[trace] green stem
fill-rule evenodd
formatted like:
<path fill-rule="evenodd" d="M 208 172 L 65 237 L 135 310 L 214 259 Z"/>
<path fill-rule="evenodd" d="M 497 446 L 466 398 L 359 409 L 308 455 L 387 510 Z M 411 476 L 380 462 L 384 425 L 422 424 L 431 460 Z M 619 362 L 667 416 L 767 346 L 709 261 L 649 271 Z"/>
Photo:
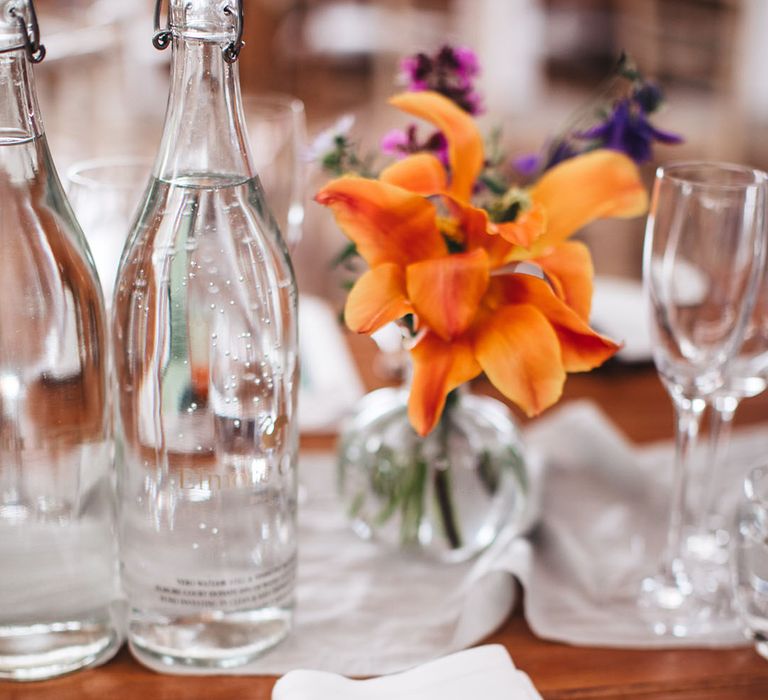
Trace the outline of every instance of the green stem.
<path fill-rule="evenodd" d="M 450 469 L 451 465 L 448 447 L 448 440 L 450 433 L 450 414 L 458 399 L 458 394 L 454 391 L 448 396 L 444 410 L 437 428 L 440 450 L 438 466 L 434 471 L 434 480 L 435 496 L 444 533 L 452 549 L 459 549 L 462 545 L 462 539 L 455 512 L 452 495 Z"/>
<path fill-rule="evenodd" d="M 423 459 L 419 457 L 414 462 L 411 478 L 403 497 L 402 506 L 401 537 L 402 544 L 407 545 L 415 543 L 418 539 L 418 531 L 423 515 L 424 494 L 427 474 L 427 466 Z"/>

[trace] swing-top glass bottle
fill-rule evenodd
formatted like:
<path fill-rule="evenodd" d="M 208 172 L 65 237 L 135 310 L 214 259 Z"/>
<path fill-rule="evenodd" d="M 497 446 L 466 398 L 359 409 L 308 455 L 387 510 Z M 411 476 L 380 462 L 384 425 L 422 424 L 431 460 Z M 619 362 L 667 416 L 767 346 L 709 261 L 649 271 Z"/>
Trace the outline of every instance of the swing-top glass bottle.
<path fill-rule="evenodd" d="M 237 65 L 243 14 L 238 0 L 170 0 L 168 29 L 155 33 L 156 47 L 172 46 L 171 88 L 162 142 L 151 181 L 122 257 L 114 298 L 113 334 L 115 351 L 121 568 L 129 608 L 128 640 L 136 653 L 160 664 L 224 668 L 244 664 L 281 640 L 291 627 L 296 556 L 296 476 L 297 432 L 295 408 L 297 386 L 296 287 L 288 255 L 252 167 L 241 108 Z"/>
<path fill-rule="evenodd" d="M 118 594 L 106 368 L 106 321 L 99 283 L 84 237 L 75 220 L 53 165 L 39 116 L 32 66 L 44 58 L 34 8 L 30 0 L 0 0 L 0 275 L 3 297 L 0 307 L 0 679 L 33 680 L 48 678 L 104 661 L 121 645 Z"/>

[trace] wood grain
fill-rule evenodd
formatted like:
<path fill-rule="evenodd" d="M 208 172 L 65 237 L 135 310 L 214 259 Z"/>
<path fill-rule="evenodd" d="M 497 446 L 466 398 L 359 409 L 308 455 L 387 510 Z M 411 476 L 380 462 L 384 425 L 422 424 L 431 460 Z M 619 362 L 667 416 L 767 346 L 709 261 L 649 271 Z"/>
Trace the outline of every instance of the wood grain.
<path fill-rule="evenodd" d="M 755 700 L 768 697 L 768 664 L 749 647 L 726 650 L 679 650 L 645 651 L 580 648 L 538 639 L 531 632 L 518 607 L 506 623 L 486 641 L 506 645 L 517 665 L 529 674 L 545 700 L 651 700 Z M 0 700 L 210 700 L 269 700 L 275 679 L 259 677 L 220 677 L 186 678 L 155 674 L 138 665 L 124 649 L 114 660 L 102 668 L 85 671 L 60 679 L 25 686 L 0 682 Z M 575 375 L 569 379 L 563 400 L 593 399 L 631 439 L 640 443 L 672 437 L 672 413 L 670 404 L 652 366 L 630 367 L 616 363 L 588 375 Z M 349 338 L 367 387 L 381 386 L 387 381 L 375 375 L 374 349 L 367 339 Z M 768 419 L 768 395 L 745 402 L 736 421 L 741 425 Z M 331 448 L 333 435 L 303 437 L 302 446 L 314 448 Z M 475 389 L 495 393 L 486 383 L 478 382 Z"/>

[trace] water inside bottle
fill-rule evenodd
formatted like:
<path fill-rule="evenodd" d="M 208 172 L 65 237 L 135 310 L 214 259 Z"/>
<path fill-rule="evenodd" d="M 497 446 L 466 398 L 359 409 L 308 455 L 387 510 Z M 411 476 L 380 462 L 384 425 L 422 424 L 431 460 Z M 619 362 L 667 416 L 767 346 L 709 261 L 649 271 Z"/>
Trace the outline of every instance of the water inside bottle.
<path fill-rule="evenodd" d="M 121 531 L 123 580 L 132 609 L 128 637 L 136 650 L 173 663 L 218 667 L 243 663 L 286 636 L 291 624 L 296 558 L 295 398 L 297 367 L 295 331 L 296 290 L 286 250 L 265 206 L 259 180 L 210 175 L 193 175 L 168 182 L 154 179 L 123 257 L 115 297 L 116 358 L 119 378 Z"/>
<path fill-rule="evenodd" d="M 119 645 L 116 554 L 113 520 L 112 477 L 104 362 L 105 332 L 96 276 L 87 262 L 83 240 L 62 191 L 43 137 L 2 143 L 0 178 L 0 230 L 3 236 L 0 276 L 3 281 L 3 302 L 0 308 L 0 560 L 0 678 L 31 680 L 64 673 L 108 657 Z"/>

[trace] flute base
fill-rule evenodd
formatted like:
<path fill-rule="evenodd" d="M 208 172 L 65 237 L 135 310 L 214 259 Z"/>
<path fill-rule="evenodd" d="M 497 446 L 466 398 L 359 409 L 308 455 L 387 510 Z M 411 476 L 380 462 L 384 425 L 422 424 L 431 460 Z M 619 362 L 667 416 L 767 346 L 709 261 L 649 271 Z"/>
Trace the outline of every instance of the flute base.
<path fill-rule="evenodd" d="M 703 641 L 716 634 L 738 633 L 739 623 L 730 605 L 723 606 L 719 599 L 710 599 L 699 594 L 688 571 L 681 560 L 676 560 L 669 569 L 642 580 L 638 606 L 654 635 Z"/>

